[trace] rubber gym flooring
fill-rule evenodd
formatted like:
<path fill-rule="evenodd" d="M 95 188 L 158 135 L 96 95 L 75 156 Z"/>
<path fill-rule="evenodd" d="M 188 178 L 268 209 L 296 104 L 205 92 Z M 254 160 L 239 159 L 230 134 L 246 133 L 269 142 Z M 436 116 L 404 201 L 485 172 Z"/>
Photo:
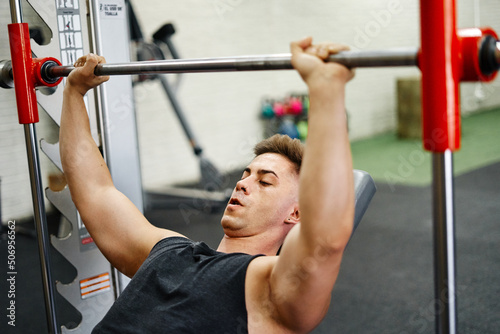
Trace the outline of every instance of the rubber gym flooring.
<path fill-rule="evenodd" d="M 356 168 L 368 171 L 376 180 L 378 191 L 346 250 L 339 277 L 333 293 L 332 305 L 325 319 L 313 333 L 434 333 L 434 316 L 432 230 L 432 210 L 430 182 L 430 155 L 421 151 L 418 140 L 397 140 L 393 133 L 352 143 L 353 156 Z M 493 110 L 465 118 L 463 122 L 463 143 L 461 151 L 455 154 L 455 175 L 457 278 L 458 333 L 497 334 L 500 330 L 500 110 Z M 18 274 L 16 285 L 17 318 L 15 331 L 7 327 L 5 317 L 0 322 L 0 333 L 46 333 L 46 328 L 36 241 L 30 234 L 30 225 L 27 221 L 25 233 L 18 233 L 17 244 Z M 177 230 L 195 240 L 203 240 L 216 248 L 222 235 L 219 223 L 221 212 L 208 213 L 200 209 L 181 212 L 177 210 L 158 210 L 145 213 L 149 220 L 156 225 Z M 55 278 L 69 280 L 74 274 L 61 257 L 54 253 Z M 58 298 L 60 322 L 79 322 L 68 305 Z M 5 280 L 1 279 L 0 290 L 3 310 L 6 291 Z M 3 235 L 0 242 L 1 259 L 6 259 L 6 243 Z M 235 181 L 241 176 L 239 172 L 229 176 Z M 58 217 L 51 217 L 56 223 Z"/>

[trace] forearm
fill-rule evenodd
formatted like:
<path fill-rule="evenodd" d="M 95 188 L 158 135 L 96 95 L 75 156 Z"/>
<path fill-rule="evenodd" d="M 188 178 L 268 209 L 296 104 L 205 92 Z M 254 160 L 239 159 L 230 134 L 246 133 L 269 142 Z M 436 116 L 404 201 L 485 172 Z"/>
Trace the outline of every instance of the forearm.
<path fill-rule="evenodd" d="M 310 85 L 310 98 L 309 129 L 305 152 L 300 179 L 300 186 L 299 205 L 301 212 L 301 232 L 315 244 L 319 237 L 328 237 L 328 241 L 342 248 L 342 244 L 348 241 L 351 232 L 354 212 L 354 192 L 352 166 L 352 162 L 347 127 L 347 122 L 344 104 L 345 83 L 338 81 L 321 87 Z"/>
<path fill-rule="evenodd" d="M 70 88 L 66 88 L 64 92 L 64 96 L 62 109 L 60 135 L 60 151 L 63 170 L 67 179 L 73 200 L 77 206 L 80 202 L 85 200 L 86 196 L 92 196 L 92 193 L 97 190 L 97 187 L 112 185 L 112 181 L 107 167 L 98 148 L 95 143 L 91 135 L 89 120 L 84 102 L 83 97 L 80 93 Z"/>

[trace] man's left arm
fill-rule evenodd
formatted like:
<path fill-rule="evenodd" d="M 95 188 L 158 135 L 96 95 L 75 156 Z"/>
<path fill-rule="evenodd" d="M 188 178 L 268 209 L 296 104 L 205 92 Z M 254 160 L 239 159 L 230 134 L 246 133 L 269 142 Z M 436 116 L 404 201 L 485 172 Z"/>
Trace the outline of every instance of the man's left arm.
<path fill-rule="evenodd" d="M 326 313 L 330 304 L 331 292 L 337 278 L 344 249 L 352 232 L 354 212 L 354 192 L 351 156 L 344 103 L 345 85 L 354 75 L 351 71 L 340 65 L 322 62 L 328 55 L 343 50 L 341 46 L 330 44 L 312 46 L 310 38 L 292 44 L 292 62 L 308 86 L 310 99 L 309 122 L 309 129 L 300 177 L 299 200 L 300 224 L 293 228 L 285 240 L 281 253 L 270 275 L 270 297 L 280 321 L 287 327 L 297 332 L 308 332 L 317 326 Z"/>

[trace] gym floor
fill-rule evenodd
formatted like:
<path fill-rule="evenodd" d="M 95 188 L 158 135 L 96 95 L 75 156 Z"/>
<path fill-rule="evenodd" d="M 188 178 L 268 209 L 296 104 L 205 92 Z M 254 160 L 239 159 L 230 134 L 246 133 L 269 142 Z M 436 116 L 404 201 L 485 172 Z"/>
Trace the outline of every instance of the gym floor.
<path fill-rule="evenodd" d="M 332 305 L 326 318 L 313 333 L 434 333 L 433 309 L 435 305 L 433 290 L 432 211 L 430 180 L 430 154 L 422 152 L 419 140 L 398 140 L 393 133 L 351 143 L 355 168 L 368 171 L 377 183 L 378 191 L 346 250 L 340 274 L 333 293 Z M 500 109 L 464 117 L 462 149 L 455 154 L 455 176 L 458 325 L 458 333 L 498 334 L 500 326 L 500 228 L 499 222 L 500 212 L 500 130 Z M 14 333 L 44 333 L 46 328 L 36 241 L 30 234 L 30 223 L 25 223 L 28 233 L 19 234 L 17 238 L 18 265 L 17 296 L 18 314 Z M 219 223 L 221 212 L 205 212 L 200 207 L 187 210 L 159 210 L 147 212 L 146 216 L 155 225 L 173 229 L 195 240 L 202 240 L 216 248 L 222 235 Z M 54 251 L 55 278 L 66 282 L 74 273 Z M 60 297 L 60 320 L 67 323 L 79 321 Z M 1 252 L 5 255 L 6 243 L 2 236 L 0 243 Z M 229 176 L 233 183 L 241 176 L 239 171 Z M 11 333 L 4 330 L 7 322 L 1 321 L 0 332 Z M 4 279 L 0 284 L 1 291 L 6 291 Z"/>

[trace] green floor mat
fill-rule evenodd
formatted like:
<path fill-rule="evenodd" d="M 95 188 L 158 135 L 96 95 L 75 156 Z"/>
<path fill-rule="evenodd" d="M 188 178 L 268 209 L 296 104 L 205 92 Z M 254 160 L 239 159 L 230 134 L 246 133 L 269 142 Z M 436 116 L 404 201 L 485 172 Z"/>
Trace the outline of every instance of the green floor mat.
<path fill-rule="evenodd" d="M 368 171 L 376 181 L 388 183 L 393 186 L 400 184 L 423 186 L 431 183 L 431 153 L 423 151 L 421 140 L 398 139 L 396 133 L 389 133 L 366 139 L 352 142 L 352 148 L 354 168 Z M 474 114 L 462 119 L 462 148 L 454 154 L 454 167 L 455 175 L 459 175 L 472 170 L 500 161 L 500 109 L 495 109 Z"/>

